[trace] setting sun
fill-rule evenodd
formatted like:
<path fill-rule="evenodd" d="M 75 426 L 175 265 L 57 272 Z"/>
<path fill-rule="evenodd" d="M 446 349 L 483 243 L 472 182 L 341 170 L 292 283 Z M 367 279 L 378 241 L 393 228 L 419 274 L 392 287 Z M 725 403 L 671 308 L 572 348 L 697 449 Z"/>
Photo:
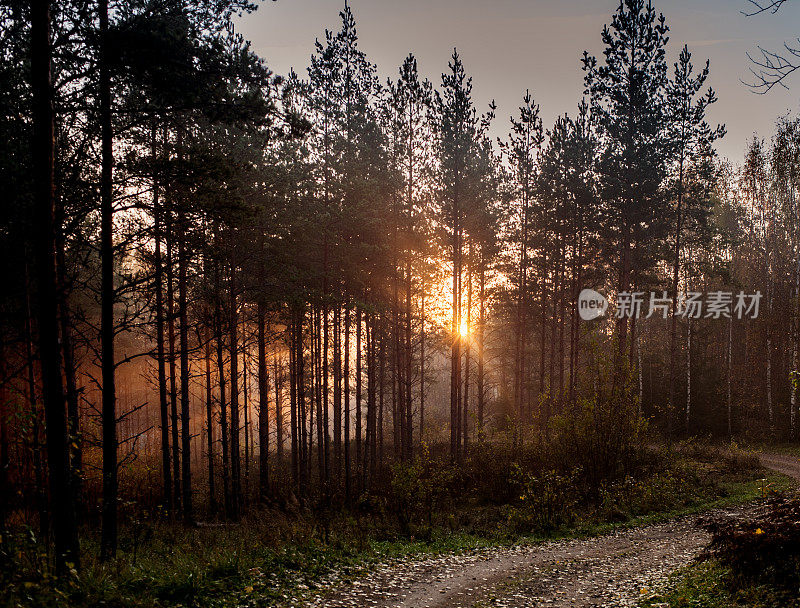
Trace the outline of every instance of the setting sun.
<path fill-rule="evenodd" d="M 469 332 L 469 328 L 467 322 L 464 320 L 462 320 L 460 325 L 459 332 L 462 337 L 464 337 L 468 336 Z"/>

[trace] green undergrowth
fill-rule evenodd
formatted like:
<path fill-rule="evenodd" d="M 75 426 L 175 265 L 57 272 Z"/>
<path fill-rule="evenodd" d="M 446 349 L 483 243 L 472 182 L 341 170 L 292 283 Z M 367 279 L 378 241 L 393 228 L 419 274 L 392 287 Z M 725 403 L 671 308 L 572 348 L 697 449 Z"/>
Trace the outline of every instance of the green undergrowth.
<path fill-rule="evenodd" d="M 290 513 L 274 509 L 253 510 L 238 525 L 214 524 L 196 528 L 156 521 L 131 521 L 121 531 L 118 559 L 104 564 L 95 559 L 99 548 L 96 532 L 85 532 L 82 541 L 84 560 L 81 571 L 59 579 L 53 577 L 49 559 L 29 529 L 3 533 L 0 544 L 0 608 L 67 606 L 153 607 L 294 606 L 304 597 L 315 596 L 336 583 L 361 576 L 378 564 L 423 555 L 468 552 L 490 547 L 607 533 L 625 527 L 641 525 L 757 499 L 766 486 L 778 490 L 791 487 L 791 481 L 781 475 L 764 472 L 752 455 L 740 450 L 687 444 L 659 455 L 658 465 L 636 477 L 625 477 L 603 485 L 589 498 L 578 491 L 568 473 L 510 467 L 508 484 L 514 495 L 501 503 L 482 502 L 470 494 L 457 501 L 440 497 L 425 516 L 396 518 L 390 503 L 368 512 L 354 507 L 327 515 L 324 527 L 311 508 Z M 414 487 L 420 482 L 404 472 L 394 474 L 396 482 Z"/>
<path fill-rule="evenodd" d="M 797 608 L 800 604 L 797 594 L 786 594 L 766 585 L 749 585 L 740 589 L 733 589 L 730 584 L 731 571 L 712 559 L 693 563 L 673 573 L 670 577 L 663 590 L 649 595 L 638 603 L 640 608 Z"/>

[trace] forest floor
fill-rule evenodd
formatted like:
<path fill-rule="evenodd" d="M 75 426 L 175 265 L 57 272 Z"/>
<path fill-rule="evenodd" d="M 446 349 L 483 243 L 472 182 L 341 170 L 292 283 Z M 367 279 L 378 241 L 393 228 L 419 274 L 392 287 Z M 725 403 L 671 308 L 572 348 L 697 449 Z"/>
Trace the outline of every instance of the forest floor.
<path fill-rule="evenodd" d="M 710 536 L 699 526 L 705 519 L 718 515 L 743 515 L 754 508 L 752 504 L 681 517 L 663 522 L 629 528 L 619 528 L 599 536 L 501 548 L 487 548 L 464 554 L 449 554 L 388 564 L 378 567 L 360 579 L 336 587 L 307 601 L 306 606 L 321 607 L 420 608 L 549 607 L 634 606 L 665 581 L 669 574 L 691 562 L 707 544 Z M 800 459 L 786 454 L 762 454 L 762 465 L 800 482 Z"/>

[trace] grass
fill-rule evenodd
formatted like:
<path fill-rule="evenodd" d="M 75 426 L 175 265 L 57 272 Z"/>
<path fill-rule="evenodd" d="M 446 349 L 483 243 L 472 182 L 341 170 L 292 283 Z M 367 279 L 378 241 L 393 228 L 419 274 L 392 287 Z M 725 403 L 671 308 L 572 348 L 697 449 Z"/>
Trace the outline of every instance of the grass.
<path fill-rule="evenodd" d="M 767 444 L 757 443 L 752 445 L 752 448 L 757 451 L 761 451 L 791 456 L 800 457 L 800 445 L 793 443 Z"/>
<path fill-rule="evenodd" d="M 673 485 L 658 485 L 655 502 L 613 498 L 611 507 L 579 514 L 571 524 L 536 533 L 501 528 L 495 520 L 506 512 L 495 508 L 484 527 L 454 524 L 445 517 L 422 538 L 401 535 L 365 517 L 344 513 L 336 515 L 329 535 L 322 532 L 313 516 L 300 513 L 290 516 L 274 511 L 256 511 L 236 526 L 188 528 L 161 522 L 134 522 L 122 530 L 120 556 L 113 563 L 103 564 L 91 557 L 97 555 L 97 537 L 94 533 L 83 536 L 85 559 L 81 573 L 54 581 L 45 558 L 32 538 L 6 536 L 0 543 L 0 608 L 15 606 L 108 606 L 122 608 L 176 606 L 254 606 L 296 605 L 301 598 L 317 595 L 336 583 L 356 578 L 379 564 L 424 555 L 468 552 L 494 546 L 536 542 L 556 538 L 579 537 L 609 533 L 620 528 L 651 524 L 720 507 L 744 503 L 761 496 L 764 477 L 773 489 L 788 489 L 792 482 L 782 475 L 760 471 L 741 463 L 720 475 L 719 454 L 706 454 L 699 450 L 688 464 L 680 460 L 687 477 L 673 497 L 659 494 L 673 491 Z M 485 512 L 456 520 L 486 520 Z M 637 492 L 650 496 L 651 488 L 636 483 Z M 27 561 L 24 570 L 19 567 L 22 560 Z"/>
<path fill-rule="evenodd" d="M 715 560 L 707 560 L 694 563 L 674 573 L 670 578 L 663 591 L 649 596 L 639 602 L 639 608 L 795 608 L 800 605 L 800 601 L 797 597 L 793 598 L 780 594 L 765 586 L 752 586 L 734 590 L 730 584 L 730 572 Z"/>
<path fill-rule="evenodd" d="M 725 481 L 719 484 L 722 496 L 699 501 L 695 503 L 634 517 L 624 522 L 616 523 L 596 523 L 578 529 L 579 534 L 591 536 L 612 532 L 619 529 L 659 523 L 672 519 L 702 513 L 712 510 L 744 504 L 762 498 L 764 494 L 764 488 L 768 487 L 767 491 L 786 492 L 795 488 L 796 482 L 788 476 L 772 471 L 765 471 L 758 478 L 741 481 Z"/>

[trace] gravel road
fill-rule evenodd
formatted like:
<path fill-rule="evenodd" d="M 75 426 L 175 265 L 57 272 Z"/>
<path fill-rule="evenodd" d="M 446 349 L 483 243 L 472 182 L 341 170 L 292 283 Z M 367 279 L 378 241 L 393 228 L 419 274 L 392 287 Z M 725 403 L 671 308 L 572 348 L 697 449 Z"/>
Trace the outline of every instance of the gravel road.
<path fill-rule="evenodd" d="M 691 561 L 708 542 L 708 534 L 698 527 L 699 516 L 688 516 L 664 523 L 633 528 L 594 538 L 557 541 L 534 545 L 486 549 L 460 555 L 444 555 L 389 564 L 378 568 L 359 580 L 339 587 L 308 602 L 307 607 L 411 608 L 558 607 L 616 607 L 633 606 L 639 597 L 664 580 L 669 573 Z M 800 460 L 794 457 L 770 454 L 761 456 L 763 465 L 800 480 Z M 749 507 L 744 506 L 715 512 L 734 516 L 744 513 Z"/>

